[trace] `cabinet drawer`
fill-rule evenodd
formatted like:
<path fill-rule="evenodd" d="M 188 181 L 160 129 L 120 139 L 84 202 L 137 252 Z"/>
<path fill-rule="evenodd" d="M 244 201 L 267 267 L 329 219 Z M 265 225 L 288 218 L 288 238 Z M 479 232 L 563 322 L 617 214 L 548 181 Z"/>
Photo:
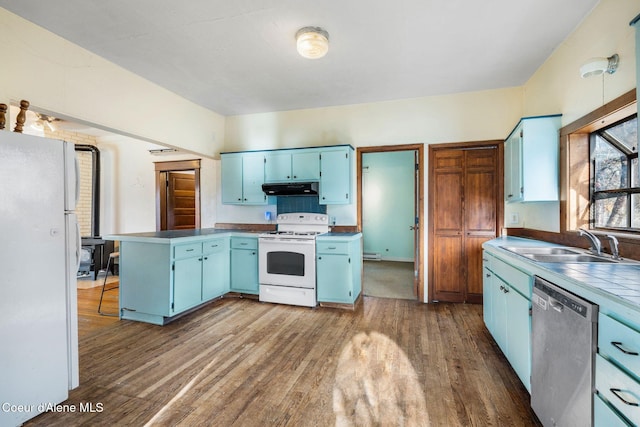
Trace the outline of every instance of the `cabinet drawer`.
<path fill-rule="evenodd" d="M 330 253 L 339 254 L 349 254 L 349 243 L 345 242 L 325 241 L 316 241 L 316 247 L 317 253 L 332 254 Z"/>
<path fill-rule="evenodd" d="M 601 313 L 599 316 L 598 335 L 598 347 L 600 353 L 617 362 L 640 379 L 640 333 L 637 331 Z"/>
<path fill-rule="evenodd" d="M 594 402 L 594 427 L 629 427 L 629 425 L 618 416 L 613 409 L 611 409 L 597 394 L 593 396 Z"/>
<path fill-rule="evenodd" d="M 531 285 L 532 279 L 529 275 L 513 267 L 497 258 L 493 258 L 491 261 L 491 270 L 513 288 L 514 288 L 524 296 L 530 299 L 531 295 Z"/>
<path fill-rule="evenodd" d="M 257 238 L 243 237 L 231 237 L 231 247 L 234 249 L 257 249 L 258 245 L 258 241 Z"/>
<path fill-rule="evenodd" d="M 209 254 L 218 253 L 223 251 L 228 250 L 228 245 L 224 239 L 215 239 L 217 240 L 208 241 L 203 243 L 203 253 Z"/>
<path fill-rule="evenodd" d="M 608 361 L 598 354 L 596 357 L 596 388 L 599 394 L 621 413 L 633 423 L 637 425 L 640 424 L 640 407 L 635 405 L 640 404 L 640 384 Z"/>
<path fill-rule="evenodd" d="M 194 243 L 175 246 L 174 249 L 174 258 L 181 258 L 200 255 L 202 252 L 202 243 L 198 242 L 199 243 Z"/>

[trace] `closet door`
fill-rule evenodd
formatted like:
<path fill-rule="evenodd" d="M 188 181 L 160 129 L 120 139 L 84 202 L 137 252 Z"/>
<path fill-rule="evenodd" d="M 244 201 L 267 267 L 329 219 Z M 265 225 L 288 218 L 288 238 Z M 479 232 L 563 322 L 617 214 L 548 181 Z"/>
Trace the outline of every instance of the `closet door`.
<path fill-rule="evenodd" d="M 433 184 L 430 191 L 431 209 L 432 239 L 431 300 L 454 302 L 482 303 L 482 243 L 497 236 L 498 198 L 498 150 L 496 146 L 485 147 L 438 149 L 432 153 L 431 180 Z"/>

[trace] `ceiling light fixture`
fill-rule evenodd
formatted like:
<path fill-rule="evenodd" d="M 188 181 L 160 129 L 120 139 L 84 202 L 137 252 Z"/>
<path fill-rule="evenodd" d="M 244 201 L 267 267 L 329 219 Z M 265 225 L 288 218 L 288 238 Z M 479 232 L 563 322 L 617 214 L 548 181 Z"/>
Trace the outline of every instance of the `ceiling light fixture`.
<path fill-rule="evenodd" d="M 304 27 L 297 31 L 296 36 L 297 46 L 297 50 L 300 55 L 306 58 L 315 59 L 325 56 L 329 47 L 329 36 L 327 32 L 321 28 L 317 27 Z"/>
<path fill-rule="evenodd" d="M 619 57 L 618 54 L 615 54 L 608 58 L 600 57 L 592 58 L 586 61 L 580 68 L 580 74 L 582 78 L 587 78 L 587 77 L 600 75 L 606 72 L 609 74 L 613 74 L 617 69 L 619 61 Z"/>

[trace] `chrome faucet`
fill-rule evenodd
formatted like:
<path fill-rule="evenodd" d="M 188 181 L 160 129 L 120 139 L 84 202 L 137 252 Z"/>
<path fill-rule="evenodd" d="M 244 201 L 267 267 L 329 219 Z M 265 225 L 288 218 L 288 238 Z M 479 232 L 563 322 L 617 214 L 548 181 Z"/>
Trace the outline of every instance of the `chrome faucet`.
<path fill-rule="evenodd" d="M 592 233 L 584 229 L 580 228 L 578 231 L 579 236 L 583 236 L 589 240 L 591 244 L 591 248 L 590 251 L 596 255 L 602 255 L 602 246 L 600 240 Z"/>
<path fill-rule="evenodd" d="M 611 253 L 613 258 L 617 260 L 622 259 L 619 255 L 619 243 L 616 237 L 612 235 L 606 235 L 606 237 L 610 242 Z"/>

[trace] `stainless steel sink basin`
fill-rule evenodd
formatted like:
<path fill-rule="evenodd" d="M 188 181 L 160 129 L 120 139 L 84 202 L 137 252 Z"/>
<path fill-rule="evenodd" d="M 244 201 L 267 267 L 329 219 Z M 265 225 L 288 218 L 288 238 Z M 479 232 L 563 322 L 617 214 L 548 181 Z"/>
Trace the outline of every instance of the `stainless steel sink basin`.
<path fill-rule="evenodd" d="M 530 259 L 538 262 L 551 263 L 613 263 L 620 262 L 609 258 L 589 254 L 579 249 L 566 248 L 562 247 L 528 247 L 506 246 L 502 246 L 502 248 Z"/>
<path fill-rule="evenodd" d="M 547 255 L 570 254 L 581 254 L 578 251 L 570 249 L 558 247 L 512 247 L 502 246 L 502 248 L 515 253 L 523 255 Z"/>
<path fill-rule="evenodd" d="M 574 253 L 572 254 L 522 254 L 522 255 L 538 262 L 553 263 L 615 263 L 615 260 L 607 258 L 585 254 Z"/>

